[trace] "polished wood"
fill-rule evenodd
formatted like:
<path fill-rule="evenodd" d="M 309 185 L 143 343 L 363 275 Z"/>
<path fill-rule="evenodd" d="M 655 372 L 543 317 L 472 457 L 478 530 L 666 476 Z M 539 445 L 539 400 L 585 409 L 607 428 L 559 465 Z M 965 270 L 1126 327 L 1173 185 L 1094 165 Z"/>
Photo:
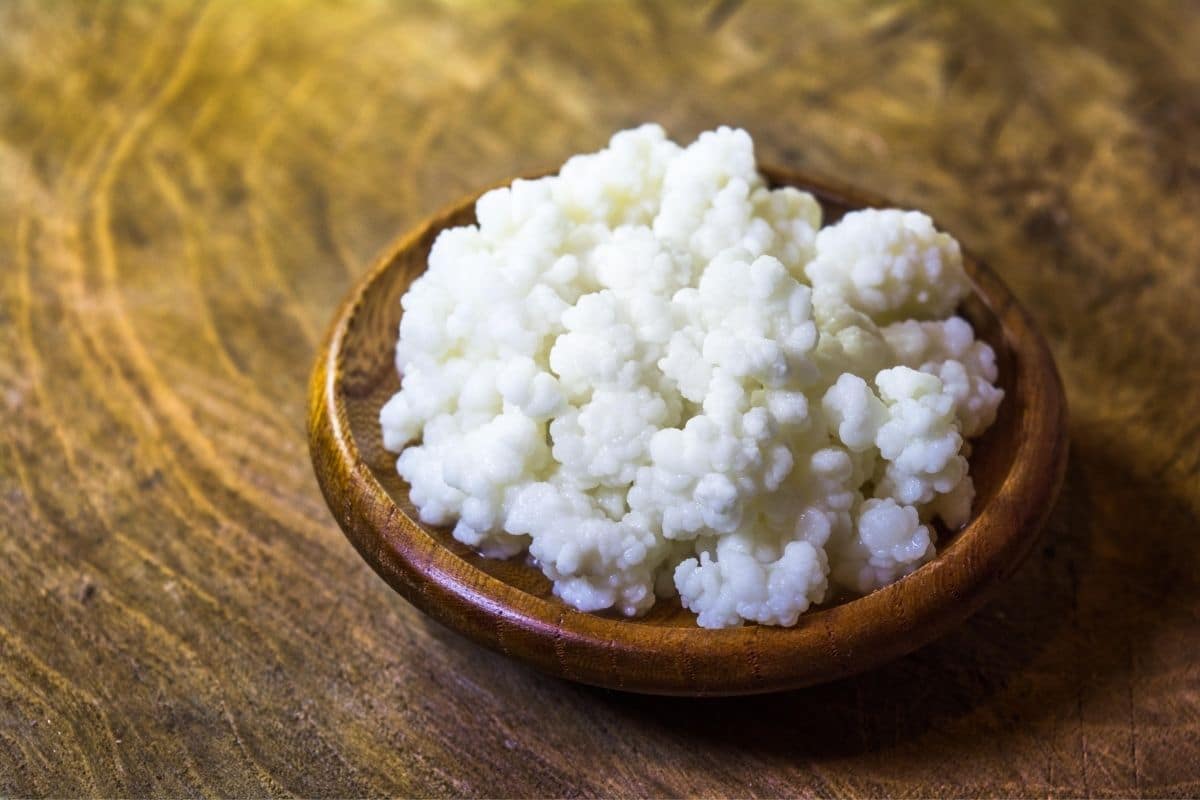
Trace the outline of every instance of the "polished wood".
<path fill-rule="evenodd" d="M 1200 429 L 1194 400 L 1200 392 L 1200 149 L 1200 11 L 1185 1 L 837 2 L 358 3 L 11 0 L 0 4 L 0 677 L 0 794 L 7 796 L 1088 796 L 1183 796 L 1200 794 Z M 320 340 L 339 303 L 391 238 L 473 190 L 601 146 L 611 131 L 653 118 L 683 142 L 722 121 L 751 130 L 762 160 L 876 189 L 901 205 L 924 208 L 997 272 L 1046 336 L 1070 401 L 1070 458 L 1061 494 L 1031 555 L 983 610 L 927 647 L 861 675 L 791 693 L 723 699 L 649 697 L 562 682 L 454 634 L 407 603 L 370 569 L 339 530 L 314 479 L 305 436 L 307 383 Z"/>
<path fill-rule="evenodd" d="M 356 549 L 391 586 L 433 618 L 485 645 L 562 678 L 619 690 L 690 696 L 738 695 L 793 689 L 854 674 L 915 650 L 963 620 L 1009 577 L 1033 544 L 1059 490 L 1067 460 L 1066 403 L 1052 356 L 1027 315 L 996 275 L 967 254 L 963 260 L 976 290 L 960 310 L 996 352 L 1005 399 L 995 424 L 975 444 L 970 463 L 977 493 L 971 521 L 963 530 L 941 540 L 936 558 L 899 582 L 866 596 L 809 612 L 792 628 L 753 625 L 713 631 L 696 627 L 694 616 L 675 600 L 660 600 L 646 617 L 580 613 L 556 599 L 540 570 L 522 557 L 501 561 L 485 559 L 454 541 L 449 529 L 422 525 L 395 468 L 395 455 L 383 449 L 378 410 L 401 385 L 393 361 L 403 293 L 424 270 L 433 241 L 446 227 L 474 223 L 475 193 L 423 223 L 388 249 L 344 302 L 317 357 L 310 387 L 309 440 L 315 472 L 330 508 Z M 822 204 L 827 225 L 852 209 L 893 204 L 845 187 L 833 187 L 801 172 L 762 166 L 769 183 L 811 190 Z"/>

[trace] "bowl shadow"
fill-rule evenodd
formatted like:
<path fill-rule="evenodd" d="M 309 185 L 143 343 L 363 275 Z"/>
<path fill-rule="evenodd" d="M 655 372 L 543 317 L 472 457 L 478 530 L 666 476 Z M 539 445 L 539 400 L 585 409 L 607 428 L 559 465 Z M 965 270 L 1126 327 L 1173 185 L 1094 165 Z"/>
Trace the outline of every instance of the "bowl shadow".
<path fill-rule="evenodd" d="M 633 695 L 589 687 L 582 690 L 629 721 L 709 743 L 765 755 L 788 757 L 836 757 L 890 749 L 991 705 L 978 731 L 991 737 L 1075 710 L 1084 692 L 1104 691 L 1129 677 L 1130 656 L 1153 641 L 1164 618 L 1161 603 L 1186 588 L 1186 597 L 1200 603 L 1200 585 L 1196 552 L 1171 534 L 1185 520 L 1185 528 L 1200 529 L 1200 522 L 1187 502 L 1130 473 L 1126 460 L 1098 442 L 1074 438 L 1064 487 L 1034 553 L 987 606 L 955 631 L 910 655 L 866 673 L 819 686 L 774 695 L 733 698 L 693 699 Z M 1095 513 L 1093 497 L 1122 486 L 1126 495 L 1164 524 L 1144 525 L 1144 517 Z M 1170 586 L 1149 594 L 1145 587 Z M 1021 691 L 1004 691 L 1018 683 Z"/>

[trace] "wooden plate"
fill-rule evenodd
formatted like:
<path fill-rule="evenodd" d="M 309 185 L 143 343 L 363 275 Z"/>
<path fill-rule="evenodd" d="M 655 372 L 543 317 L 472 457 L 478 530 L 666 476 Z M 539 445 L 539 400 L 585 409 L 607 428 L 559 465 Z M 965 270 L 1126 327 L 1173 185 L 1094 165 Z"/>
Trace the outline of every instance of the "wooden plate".
<path fill-rule="evenodd" d="M 978 490 L 971 524 L 940 544 L 938 556 L 911 575 L 867 596 L 806 613 L 794 628 L 751 626 L 713 631 L 701 629 L 677 601 L 660 601 L 648 616 L 637 620 L 577 612 L 555 599 L 542 573 L 520 560 L 496 561 L 480 558 L 444 531 L 420 524 L 394 466 L 395 456 L 382 448 L 378 409 L 400 386 L 393 360 L 402 293 L 425 268 L 429 250 L 440 229 L 474 222 L 475 195 L 438 214 L 389 247 L 339 309 L 315 366 L 310 385 L 309 442 L 316 475 L 332 512 L 359 553 L 397 591 L 428 615 L 482 644 L 567 679 L 629 691 L 684 695 L 724 695 L 767 692 L 814 684 L 865 670 L 918 648 L 967 618 L 1015 569 L 1031 547 L 1061 485 L 1067 454 L 1065 397 L 1051 355 L 1029 317 L 996 275 L 967 254 L 964 261 L 977 290 L 959 309 L 996 351 L 1004 397 L 996 423 L 975 445 L 970 466 Z M 774 185 L 792 185 L 812 192 L 823 205 L 828 224 L 854 208 L 891 205 L 879 198 L 779 168 L 762 169 Z"/>

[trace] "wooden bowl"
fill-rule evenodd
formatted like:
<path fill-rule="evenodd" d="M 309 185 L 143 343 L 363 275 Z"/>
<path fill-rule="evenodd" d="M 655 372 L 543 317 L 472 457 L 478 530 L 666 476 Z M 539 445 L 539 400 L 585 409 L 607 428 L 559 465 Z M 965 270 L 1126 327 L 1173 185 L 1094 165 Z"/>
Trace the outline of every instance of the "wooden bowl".
<path fill-rule="evenodd" d="M 805 686 L 860 672 L 918 648 L 967 618 L 1015 569 L 1031 547 L 1061 485 L 1067 454 L 1065 397 L 1050 352 L 1028 316 L 997 276 L 970 256 L 964 262 L 977 290 L 959 309 L 996 351 L 1004 399 L 994 426 L 976 442 L 970 462 L 977 489 L 973 519 L 962 531 L 940 541 L 936 558 L 899 582 L 860 598 L 810 611 L 792 628 L 756 626 L 717 630 L 702 630 L 676 600 L 659 602 L 646 617 L 635 619 L 578 612 L 556 600 L 541 572 L 519 559 L 498 561 L 481 558 L 442 530 L 419 523 L 406 486 L 395 470 L 395 455 L 382 449 L 379 408 L 400 386 L 393 359 L 402 293 L 425 268 L 430 247 L 441 229 L 474 222 L 473 196 L 428 220 L 388 248 L 339 309 L 316 364 L 310 385 L 309 440 L 314 468 L 326 500 L 348 538 L 377 573 L 409 601 L 435 619 L 482 644 L 566 679 L 628 691 L 682 695 L 729 695 L 767 692 Z M 891 205 L 883 200 L 782 168 L 762 169 L 773 185 L 792 185 L 812 192 L 823 205 L 828 223 L 854 208 Z"/>

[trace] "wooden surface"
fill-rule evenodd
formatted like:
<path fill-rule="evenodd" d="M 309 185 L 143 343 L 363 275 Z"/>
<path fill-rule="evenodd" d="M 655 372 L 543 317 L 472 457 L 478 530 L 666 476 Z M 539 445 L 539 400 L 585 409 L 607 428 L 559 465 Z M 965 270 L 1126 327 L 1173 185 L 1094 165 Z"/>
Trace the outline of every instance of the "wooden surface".
<path fill-rule="evenodd" d="M 808 611 L 793 628 L 746 626 L 715 631 L 702 629 L 677 600 L 659 600 L 644 618 L 579 613 L 556 598 L 541 570 L 521 559 L 486 560 L 454 540 L 450 528 L 421 525 L 406 484 L 396 472 L 396 455 L 384 449 L 378 411 L 400 387 L 394 358 L 403 294 L 426 267 L 435 238 L 446 228 L 475 223 L 475 195 L 468 196 L 416 226 L 391 245 L 344 300 L 318 353 L 309 391 L 309 443 L 316 476 L 330 509 L 357 550 L 390 585 L 433 618 L 496 651 L 527 662 L 554 676 L 606 688 L 675 696 L 729 696 L 794 689 L 856 674 L 907 654 L 956 626 L 1001 588 L 1031 550 L 1060 490 L 1067 460 L 1067 418 L 1062 385 L 1044 339 L 1032 328 L 1029 316 L 995 274 L 967 253 L 963 263 L 976 289 L 960 307 L 979 337 L 993 347 L 1005 396 L 1002 410 L 985 435 L 972 442 L 971 471 L 976 491 L 971 521 L 963 530 L 938 538 L 938 557 L 908 578 L 867 596 Z M 834 224 L 845 212 L 867 206 L 888 207 L 891 202 L 793 170 L 759 164 L 768 183 L 811 191 L 822 205 L 824 224 Z"/>
<path fill-rule="evenodd" d="M 1200 795 L 1200 356 L 1200 8 L 1187 2 L 639 4 L 214 3 L 31 0 L 0 4 L 0 634 L 0 793 L 7 795 L 1134 795 Z M 318 338 L 344 292 L 388 238 L 468 190 L 601 144 L 613 128 L 656 118 L 682 139 L 722 121 L 748 126 L 764 158 L 867 186 L 932 213 L 998 270 L 1050 338 L 1071 401 L 1071 464 L 1045 540 L 1004 594 L 958 631 L 909 657 L 861 677 L 785 696 L 701 702 L 628 696 L 554 681 L 446 632 L 399 599 L 344 541 L 317 491 L 304 444 L 305 383 Z"/>

